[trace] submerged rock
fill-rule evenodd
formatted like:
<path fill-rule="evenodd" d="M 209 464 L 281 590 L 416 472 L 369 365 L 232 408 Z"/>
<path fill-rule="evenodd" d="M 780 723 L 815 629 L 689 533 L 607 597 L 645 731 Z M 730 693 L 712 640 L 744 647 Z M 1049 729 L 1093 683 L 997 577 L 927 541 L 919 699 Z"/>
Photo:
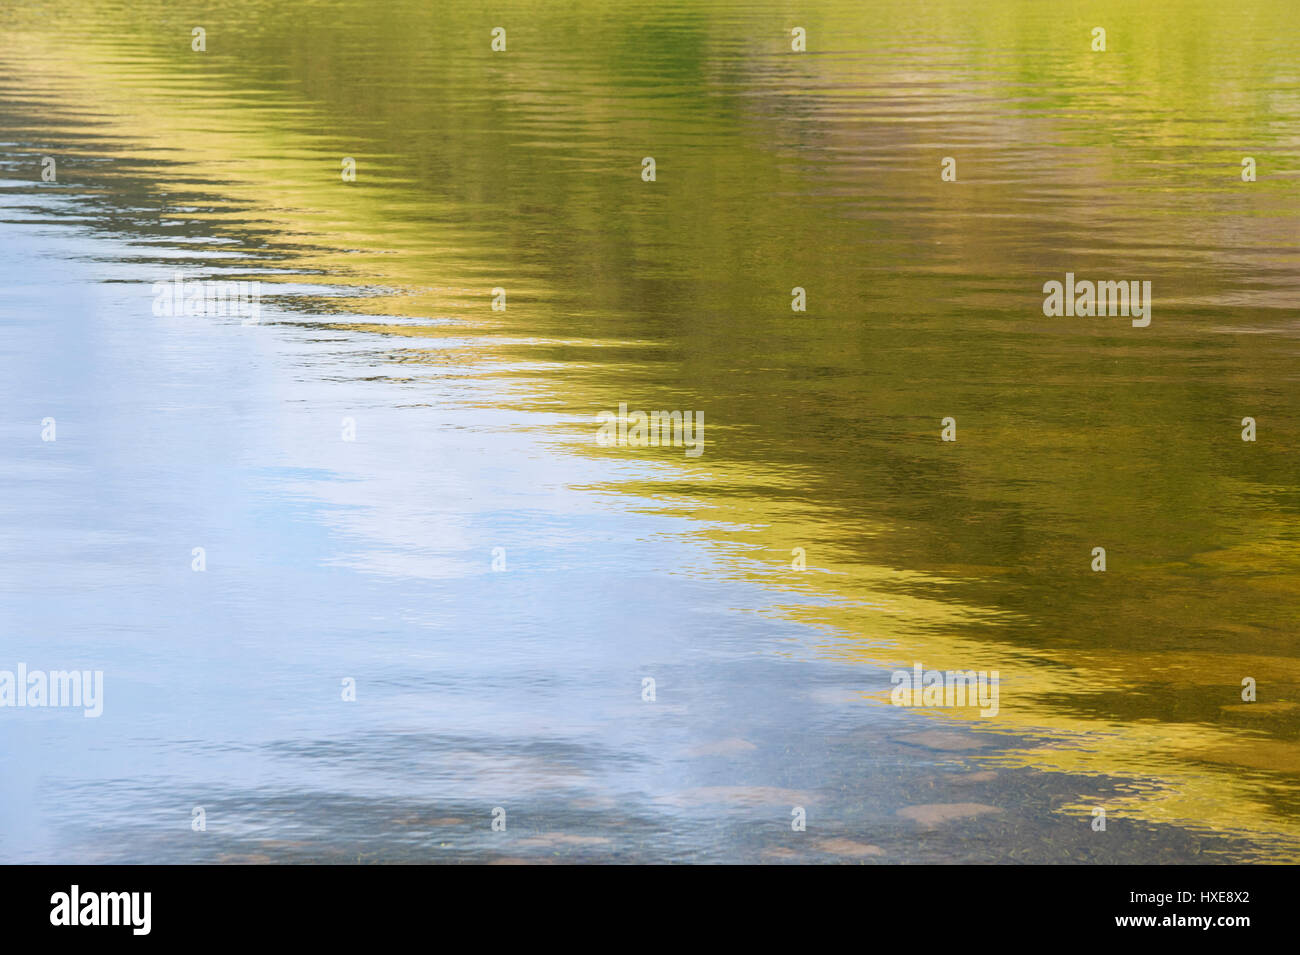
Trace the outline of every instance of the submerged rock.
<path fill-rule="evenodd" d="M 929 730 L 892 738 L 895 742 L 942 751 L 963 751 L 982 748 L 988 744 L 980 738 L 949 731 L 937 730 Z"/>
<path fill-rule="evenodd" d="M 819 851 L 836 855 L 856 858 L 875 857 L 885 856 L 885 850 L 877 846 L 858 842 L 845 838 L 833 838 L 819 841 L 813 845 Z"/>
<path fill-rule="evenodd" d="M 897 815 L 911 820 L 921 825 L 932 827 L 955 821 L 1003 812 L 1000 808 L 979 803 L 937 803 L 907 807 L 897 810 Z"/>

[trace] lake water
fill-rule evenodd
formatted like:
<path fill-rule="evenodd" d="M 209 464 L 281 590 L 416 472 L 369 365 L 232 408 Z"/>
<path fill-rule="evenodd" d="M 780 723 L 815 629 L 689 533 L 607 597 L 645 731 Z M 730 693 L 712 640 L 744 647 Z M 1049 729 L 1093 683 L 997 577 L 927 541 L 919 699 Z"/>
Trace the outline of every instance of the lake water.
<path fill-rule="evenodd" d="M 7 861 L 1300 862 L 1300 11 L 1291 0 L 924 3 L 518 2 L 487 12 L 478 2 L 66 2 L 5 4 L 0 20 L 0 669 L 103 671 L 103 710 L 0 707 L 0 859 Z M 999 672 L 998 709 L 891 706 L 892 673 L 924 669 Z M 1043 284 L 1078 279 L 1151 282 L 1151 319 L 1044 316 Z M 703 450 L 599 444 L 598 415 L 622 406 L 703 414 Z M 260 316 L 157 314 L 155 283 L 258 280 Z"/>

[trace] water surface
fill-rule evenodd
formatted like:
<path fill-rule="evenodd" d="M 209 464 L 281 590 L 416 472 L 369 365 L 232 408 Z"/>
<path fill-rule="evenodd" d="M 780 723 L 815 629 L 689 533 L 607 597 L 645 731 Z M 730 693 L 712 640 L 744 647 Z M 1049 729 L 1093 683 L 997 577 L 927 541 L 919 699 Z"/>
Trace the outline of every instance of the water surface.
<path fill-rule="evenodd" d="M 1079 862 L 1294 861 L 1300 857 L 1299 467 L 1300 25 L 1289 1 L 867 4 L 519 2 L 492 12 L 475 3 L 71 3 L 0 10 L 0 668 L 103 669 L 106 710 L 96 721 L 69 710 L 0 710 L 0 858 L 10 861 L 696 861 Z M 889 706 L 890 672 L 918 661 L 933 669 L 999 670 L 999 714 Z M 1041 286 L 1065 275 L 1153 282 L 1153 320 L 1043 317 Z M 706 449 L 598 447 L 594 416 L 619 407 L 702 411 Z M 262 281 L 262 319 L 155 316 L 152 283 L 183 277 Z M 808 30 L 808 52 L 790 51 L 794 26 Z M 1092 27 L 1107 28 L 1107 52 L 1090 50 Z M 508 28 L 507 51 L 490 50 L 494 26 Z M 1241 441 L 1242 417 L 1257 419 L 1258 441 Z M 944 156 L 957 159 L 957 182 L 940 181 Z M 1256 158 L 1258 181 L 1241 181 L 1242 157 Z"/>

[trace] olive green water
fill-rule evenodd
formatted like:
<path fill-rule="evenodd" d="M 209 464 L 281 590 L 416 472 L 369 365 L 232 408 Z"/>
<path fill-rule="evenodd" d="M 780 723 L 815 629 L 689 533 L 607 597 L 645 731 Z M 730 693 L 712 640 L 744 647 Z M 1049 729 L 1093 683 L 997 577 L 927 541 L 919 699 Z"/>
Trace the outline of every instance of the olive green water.
<path fill-rule="evenodd" d="M 511 3 L 73 3 L 8 5 L 0 15 L 7 392 L 4 660 L 102 666 L 121 708 L 94 722 L 0 720 L 10 753 L 1 848 L 11 858 L 734 861 L 1297 861 L 1300 847 L 1300 10 L 1290 0 L 1061 3 Z M 262 324 L 153 317 L 150 287 L 182 268 L 190 278 L 255 277 L 266 283 Z M 890 670 L 999 670 L 999 713 L 890 707 Z M 706 451 L 597 446 L 595 415 L 619 407 L 702 411 Z M 1152 282 L 1152 318 L 1043 316 L 1043 284 L 1066 275 Z M 196 584 L 189 547 L 224 539 L 228 556 Z M 69 437 L 40 448 L 37 423 L 57 403 Z M 337 701 L 340 677 L 362 686 L 356 705 Z M 506 834 L 489 830 L 496 805 L 515 815 Z M 358 441 L 339 443 L 342 415 L 358 419 Z M 189 827 L 195 804 L 214 820 L 205 834 Z M 58 158 L 58 182 L 41 182 L 43 155 Z M 790 831 L 794 806 L 808 810 L 807 832 Z M 807 29 L 807 52 L 791 51 L 791 28 Z M 94 759 L 51 762 L 60 745 Z"/>

